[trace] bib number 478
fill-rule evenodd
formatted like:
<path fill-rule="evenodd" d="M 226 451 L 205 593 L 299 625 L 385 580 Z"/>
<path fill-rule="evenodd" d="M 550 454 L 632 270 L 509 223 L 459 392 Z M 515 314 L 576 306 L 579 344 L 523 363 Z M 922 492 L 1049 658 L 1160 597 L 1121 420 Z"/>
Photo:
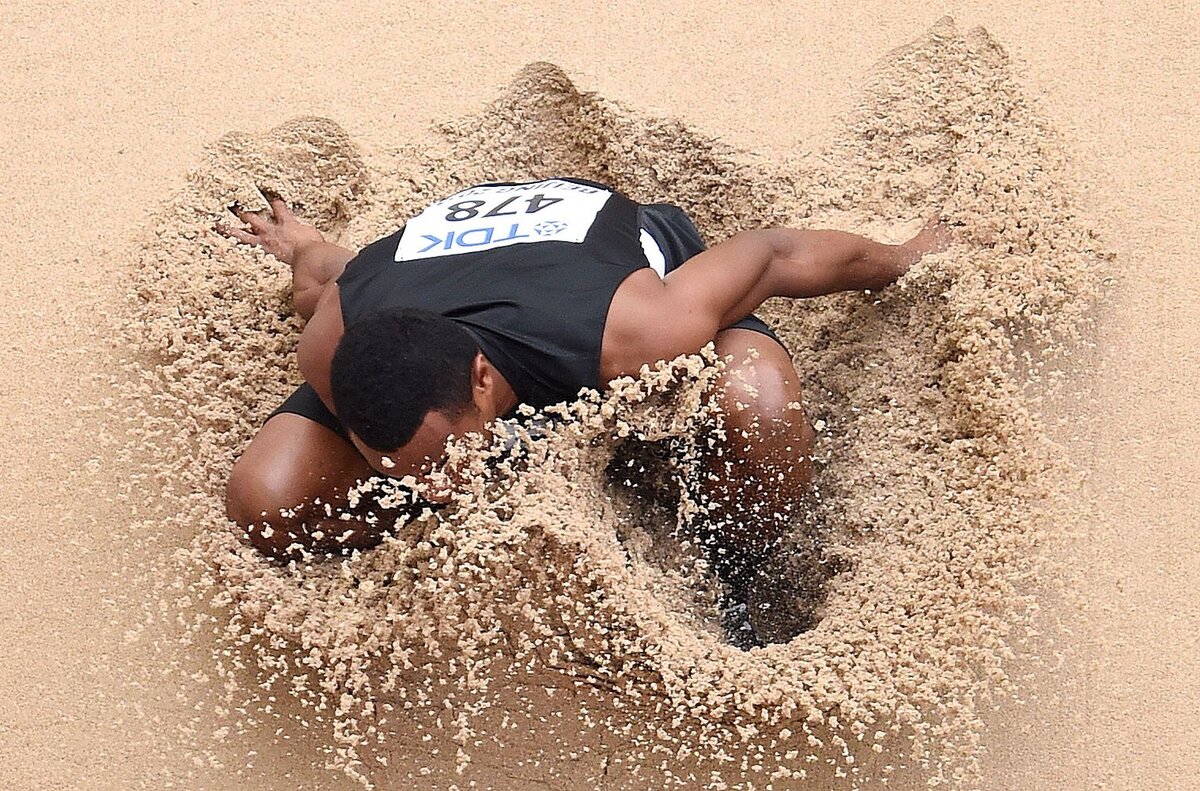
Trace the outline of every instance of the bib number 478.
<path fill-rule="evenodd" d="M 468 220 L 480 216 L 487 218 L 525 214 L 534 214 L 564 200 L 554 197 L 547 198 L 542 194 L 536 194 L 528 197 L 510 196 L 480 215 L 480 211 L 487 205 L 488 201 L 476 199 L 461 201 L 448 206 L 449 211 L 445 217 L 446 221 L 457 222 Z M 523 212 L 520 206 L 521 202 L 525 204 Z"/>

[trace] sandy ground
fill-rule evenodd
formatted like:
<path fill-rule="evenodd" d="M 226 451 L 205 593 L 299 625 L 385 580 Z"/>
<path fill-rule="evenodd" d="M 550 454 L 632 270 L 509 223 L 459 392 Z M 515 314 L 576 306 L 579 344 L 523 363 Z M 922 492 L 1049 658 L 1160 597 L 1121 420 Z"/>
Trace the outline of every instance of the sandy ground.
<path fill-rule="evenodd" d="M 1073 548 L 1068 577 L 1086 605 L 1062 605 L 1075 634 L 1062 675 L 1033 677 L 1025 705 L 1007 704 L 990 718 L 984 781 L 993 788 L 1188 788 L 1200 771 L 1196 640 L 1200 609 L 1188 575 L 1199 565 L 1190 532 L 1196 523 L 1198 302 L 1194 278 L 1200 235 L 1187 221 L 1200 160 L 1200 125 L 1190 101 L 1200 70 L 1196 12 L 1163 6 L 947 4 L 934 10 L 907 3 L 798 10 L 789 7 L 593 8 L 566 4 L 535 11 L 446 3 L 434 11 L 362 3 L 340 11 L 263 6 L 11 5 L 1 9 L 5 235 L 0 243 L 9 274 L 4 287 L 4 428 L 18 456 L 5 467 L 5 542 L 0 551 L 0 775 L 11 788 L 133 787 L 163 760 L 147 731 L 186 721 L 169 688 L 149 689 L 118 712 L 104 696 L 105 676 L 90 670 L 163 661 L 153 646 L 122 644 L 123 624 L 97 623 L 98 601 L 124 582 L 112 576 L 122 552 L 99 527 L 122 519 L 102 495 L 83 499 L 58 487 L 64 468 L 95 461 L 94 486 L 115 487 L 126 459 L 108 457 L 100 439 L 64 447 L 67 430 L 79 421 L 80 381 L 99 360 L 92 316 L 115 305 L 124 264 L 113 254 L 208 142 L 231 129 L 262 130 L 300 113 L 333 117 L 358 139 L 383 144 L 412 137 L 431 122 L 475 109 L 527 62 L 543 58 L 561 65 L 582 86 L 640 109 L 673 115 L 749 149 L 767 153 L 797 150 L 849 105 L 870 62 L 922 33 L 941 13 L 954 13 L 962 28 L 981 23 L 1003 44 L 1094 180 L 1092 195 L 1122 268 L 1122 282 L 1104 315 L 1091 401 L 1078 410 L 1078 431 L 1062 432 L 1088 473 L 1080 498 L 1094 502 L 1096 517 Z M 195 767 L 197 787 L 221 787 L 221 770 Z M 299 784 L 280 767 L 280 788 Z M 328 779 L 316 773 L 304 781 L 319 788 Z"/>

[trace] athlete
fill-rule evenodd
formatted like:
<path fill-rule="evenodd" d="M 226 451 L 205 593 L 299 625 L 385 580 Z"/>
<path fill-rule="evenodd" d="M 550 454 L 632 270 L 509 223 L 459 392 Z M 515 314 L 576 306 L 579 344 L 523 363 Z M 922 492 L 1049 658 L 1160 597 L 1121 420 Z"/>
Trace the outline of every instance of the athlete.
<path fill-rule="evenodd" d="M 304 384 L 269 417 L 233 468 L 227 491 L 227 512 L 259 550 L 274 557 L 367 548 L 382 540 L 377 518 L 338 518 L 350 488 L 375 475 L 427 480 L 443 461 L 447 439 L 484 431 L 524 403 L 538 408 L 575 398 L 582 388 L 602 389 L 615 378 L 712 344 L 729 365 L 711 394 L 723 412 L 726 431 L 703 476 L 714 511 L 709 517 L 723 556 L 759 559 L 786 526 L 791 504 L 810 486 L 813 432 L 800 407 L 801 391 L 791 355 L 753 311 L 771 296 L 812 297 L 848 290 L 878 289 L 890 284 L 926 253 L 945 249 L 949 231 L 937 217 L 905 244 L 889 245 L 839 231 L 774 228 L 742 232 L 708 250 L 683 210 L 664 204 L 642 205 L 601 184 L 570 178 L 474 186 L 430 205 L 396 232 L 356 252 L 326 242 L 318 229 L 297 219 L 281 197 L 269 195 L 270 210 L 257 213 L 231 207 L 246 227 L 217 226 L 221 233 L 266 251 L 292 268 L 294 307 L 307 321 L 297 348 Z"/>

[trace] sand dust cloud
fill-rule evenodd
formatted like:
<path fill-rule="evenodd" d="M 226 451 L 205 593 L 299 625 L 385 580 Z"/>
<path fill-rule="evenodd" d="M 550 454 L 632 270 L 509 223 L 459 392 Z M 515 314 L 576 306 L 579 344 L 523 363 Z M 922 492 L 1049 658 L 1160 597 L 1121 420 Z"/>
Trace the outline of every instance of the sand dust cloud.
<path fill-rule="evenodd" d="M 1008 689 L 1007 662 L 1024 648 L 1045 554 L 1041 545 L 1069 471 L 1039 417 L 1038 399 L 1071 364 L 1111 257 L 1076 199 L 1082 187 L 1058 136 L 1024 94 L 1002 49 L 981 28 L 962 33 L 946 19 L 919 40 L 882 58 L 863 96 L 824 149 L 767 161 L 579 89 L 551 63 L 532 63 L 488 106 L 394 150 L 367 149 L 326 118 L 297 118 L 264 134 L 230 133 L 213 144 L 143 232 L 121 336 L 126 346 L 128 429 L 145 462 L 138 480 L 153 506 L 140 530 L 186 529 L 198 536 L 186 553 L 143 573 L 159 576 L 166 606 L 143 629 L 202 648 L 207 672 L 190 670 L 180 692 L 226 725 L 178 735 L 201 763 L 250 732 L 304 734 L 332 770 L 377 787 L 798 787 L 815 777 L 832 786 L 877 787 L 899 772 L 969 788 L 976 773 L 980 706 Z M 572 175 L 608 183 L 639 201 L 672 201 L 687 209 L 711 244 L 745 228 L 773 225 L 832 227 L 899 242 L 938 207 L 959 225 L 957 242 L 882 292 L 769 304 L 763 312 L 794 354 L 817 435 L 817 499 L 798 520 L 797 537 L 818 528 L 824 587 L 798 586 L 793 610 L 816 613 L 817 625 L 785 644 L 743 652 L 726 644 L 717 623 L 711 584 L 680 529 L 679 470 L 669 464 L 642 477 L 612 474 L 614 453 L 646 466 L 665 450 L 683 460 L 711 418 L 698 395 L 719 369 L 708 356 L 687 358 L 556 412 L 553 430 L 510 457 L 478 458 L 472 488 L 457 506 L 407 521 L 379 548 L 347 558 L 273 565 L 243 544 L 223 516 L 223 485 L 233 461 L 264 419 L 299 381 L 292 353 L 301 322 L 290 310 L 287 268 L 210 231 L 230 203 L 261 205 L 260 187 L 279 192 L 333 241 L 355 248 L 389 232 L 427 203 L 474 182 Z"/>

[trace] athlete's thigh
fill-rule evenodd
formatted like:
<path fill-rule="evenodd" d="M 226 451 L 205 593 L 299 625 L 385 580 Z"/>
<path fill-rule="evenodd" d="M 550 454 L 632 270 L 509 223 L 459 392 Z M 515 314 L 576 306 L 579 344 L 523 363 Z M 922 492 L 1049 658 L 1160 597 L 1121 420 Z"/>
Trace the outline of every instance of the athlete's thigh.
<path fill-rule="evenodd" d="M 236 519 L 244 513 L 255 519 L 263 512 L 271 513 L 317 499 L 336 506 L 345 502 L 347 489 L 374 474 L 368 463 L 348 441 L 329 428 L 311 419 L 295 413 L 281 412 L 268 419 L 237 461 L 231 473 L 227 496 L 231 517 Z"/>

